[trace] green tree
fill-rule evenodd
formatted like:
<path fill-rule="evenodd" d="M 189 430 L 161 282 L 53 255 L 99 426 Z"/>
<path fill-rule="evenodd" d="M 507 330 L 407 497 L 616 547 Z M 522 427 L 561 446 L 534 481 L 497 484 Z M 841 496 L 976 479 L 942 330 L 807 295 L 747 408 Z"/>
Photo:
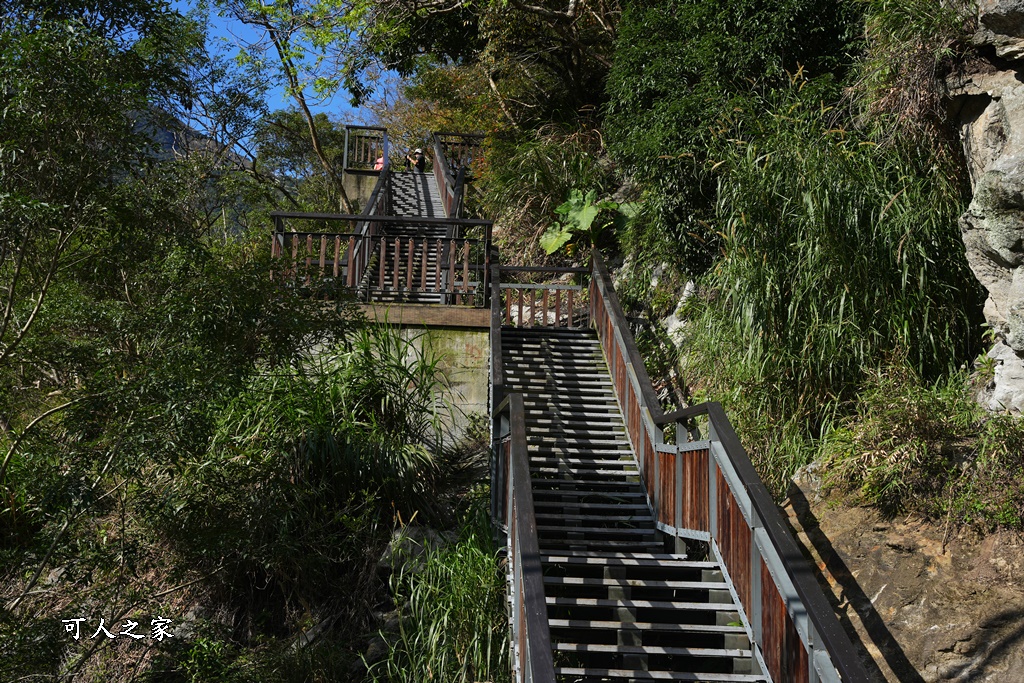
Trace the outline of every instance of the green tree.
<path fill-rule="evenodd" d="M 645 193 L 645 208 L 627 236 L 625 247 L 630 252 L 646 254 L 650 260 L 669 261 L 691 275 L 703 272 L 718 251 L 718 238 L 711 225 L 717 185 L 711 169 L 720 159 L 713 155 L 725 138 L 749 134 L 735 124 L 756 108 L 752 96 L 787 83 L 789 74 L 802 73 L 815 77 L 844 73 L 859 29 L 857 3 L 816 0 L 732 0 L 724 3 L 713 0 L 661 0 L 627 6 L 619 25 L 614 62 L 607 81 L 608 103 L 603 121 L 610 154 L 627 177 L 634 179 Z"/>

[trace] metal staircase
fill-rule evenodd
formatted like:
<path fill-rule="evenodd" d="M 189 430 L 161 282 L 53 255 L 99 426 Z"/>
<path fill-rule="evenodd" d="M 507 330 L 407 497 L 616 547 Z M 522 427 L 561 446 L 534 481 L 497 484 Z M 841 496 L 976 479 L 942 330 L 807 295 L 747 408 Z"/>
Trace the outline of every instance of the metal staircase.
<path fill-rule="evenodd" d="M 547 609 L 557 681 L 575 682 L 667 680 L 690 681 L 766 681 L 757 671 L 745 631 L 739 624 L 738 609 L 717 563 L 687 560 L 684 555 L 667 553 L 650 511 L 598 339 L 591 330 L 503 328 L 502 349 L 506 391 L 523 394 L 529 461 Z"/>
<path fill-rule="evenodd" d="M 434 304 L 444 303 L 445 278 L 447 274 L 450 245 L 444 241 L 451 238 L 451 226 L 437 222 L 427 223 L 396 223 L 383 224 L 379 233 L 381 237 L 358 290 L 362 292 L 374 291 L 373 299 L 383 303 L 401 303 Z M 391 172 L 389 187 L 390 193 L 389 204 L 396 217 L 437 219 L 446 217 L 435 178 L 431 175 L 415 171 L 402 172 Z M 417 286 L 404 288 L 396 285 L 412 281 Z M 381 267 L 381 248 L 388 251 Z M 396 283 L 392 289 L 384 287 L 388 283 Z"/>
<path fill-rule="evenodd" d="M 481 154 L 480 137 L 435 133 L 434 173 L 392 172 L 386 164 L 363 215 L 275 213 L 270 254 L 276 259 L 272 276 L 313 295 L 354 295 L 359 301 L 490 307 L 491 474 L 492 516 L 506 543 L 513 667 L 517 683 L 603 683 L 661 680 L 705 682 L 858 683 L 871 680 L 719 403 L 706 403 L 666 413 L 661 407 L 616 296 L 610 274 L 596 250 L 587 268 L 502 267 L 491 247 L 491 222 L 460 218 L 468 164 Z M 352 153 L 361 164 L 377 158 L 372 135 L 363 135 Z M 288 229 L 287 220 L 312 224 L 307 230 Z M 678 550 L 696 548 L 693 560 Z"/>

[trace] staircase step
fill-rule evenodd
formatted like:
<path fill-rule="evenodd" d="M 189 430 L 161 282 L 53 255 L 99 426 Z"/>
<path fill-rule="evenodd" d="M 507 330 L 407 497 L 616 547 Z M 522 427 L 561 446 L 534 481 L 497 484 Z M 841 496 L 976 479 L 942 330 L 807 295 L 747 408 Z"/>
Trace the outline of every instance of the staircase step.
<path fill-rule="evenodd" d="M 554 628 L 638 631 L 692 633 L 724 634 L 733 635 L 746 635 L 745 629 L 741 626 L 663 623 L 651 622 L 631 622 L 592 620 L 564 619 L 549 619 L 549 627 Z"/>
<path fill-rule="evenodd" d="M 602 565 L 617 566 L 649 566 L 672 568 L 705 569 L 712 570 L 718 568 L 718 564 L 713 562 L 687 560 L 683 555 L 588 552 L 579 552 L 565 555 L 554 554 L 541 556 L 542 563 Z"/>
<path fill-rule="evenodd" d="M 552 497 L 575 497 L 582 498 L 593 497 L 607 499 L 629 499 L 642 500 L 646 501 L 646 495 L 641 491 L 612 492 L 574 489 L 533 489 L 533 495 L 535 502 L 540 498 L 546 499 Z"/>
<path fill-rule="evenodd" d="M 628 515 L 601 516 L 589 515 L 563 514 L 553 514 L 535 513 L 536 520 L 561 520 L 572 521 L 577 520 L 581 521 L 586 520 L 591 520 L 605 522 L 617 522 L 653 525 L 653 517 L 648 514 L 644 516 Z"/>
<path fill-rule="evenodd" d="M 586 510 L 590 512 L 599 511 L 617 511 L 636 510 L 639 512 L 649 512 L 649 508 L 646 503 L 587 503 L 583 505 L 552 500 L 553 501 L 540 500 L 535 496 L 535 507 L 542 508 L 557 507 L 560 511 L 581 510 Z"/>
<path fill-rule="evenodd" d="M 545 604 L 559 606 L 594 607 L 603 607 L 619 609 L 645 609 L 714 612 L 734 612 L 738 608 L 732 603 L 715 603 L 643 600 L 628 599 L 624 600 L 547 596 Z"/>
<path fill-rule="evenodd" d="M 555 651 L 576 652 L 598 652 L 619 654 L 674 655 L 694 657 L 717 657 L 742 658 L 751 656 L 751 650 L 712 648 L 696 648 L 653 646 L 630 646 L 584 643 L 573 643 L 563 642 L 555 645 Z"/>
<path fill-rule="evenodd" d="M 754 683 L 763 682 L 767 680 L 764 676 L 751 674 L 704 673 L 691 673 L 626 669 L 604 669 L 590 668 L 556 667 L 555 672 L 557 676 L 567 676 L 575 683 L 597 683 L 613 679 L 689 681 L 704 683 Z"/>
<path fill-rule="evenodd" d="M 599 460 L 612 459 L 616 461 L 619 456 L 632 456 L 631 450 L 627 448 L 611 449 L 604 448 L 600 449 L 591 449 L 568 444 L 559 444 L 532 444 L 529 450 L 531 461 L 572 456 L 582 459 L 589 455 Z"/>
<path fill-rule="evenodd" d="M 657 530 L 654 528 L 647 529 L 625 528 L 587 527 L 580 527 L 556 525 L 545 525 L 537 524 L 538 533 L 543 534 L 549 532 L 576 533 L 599 536 L 604 535 L 626 535 L 653 536 L 657 534 Z"/>
<path fill-rule="evenodd" d="M 575 492 L 581 495 L 591 495 L 606 494 L 619 497 L 623 494 L 634 494 L 645 499 L 642 487 L 639 482 L 621 482 L 594 480 L 590 480 L 586 482 L 574 482 L 574 480 L 557 478 L 548 479 L 534 478 L 531 482 L 534 493 L 541 492 L 556 492 L 561 495 L 570 495 L 570 492 Z M 579 485 L 571 485 L 575 483 Z"/>
<path fill-rule="evenodd" d="M 546 576 L 543 581 L 547 585 L 624 587 L 637 588 L 658 588 L 688 590 L 728 590 L 729 585 L 724 582 L 685 581 L 639 579 L 623 579 L 601 578 Z"/>
<path fill-rule="evenodd" d="M 610 458 L 604 458 L 554 457 L 534 455 L 530 459 L 531 466 L 552 466 L 565 464 L 575 467 L 592 468 L 615 468 L 621 466 L 635 466 L 635 461 L 631 456 L 620 459 Z"/>

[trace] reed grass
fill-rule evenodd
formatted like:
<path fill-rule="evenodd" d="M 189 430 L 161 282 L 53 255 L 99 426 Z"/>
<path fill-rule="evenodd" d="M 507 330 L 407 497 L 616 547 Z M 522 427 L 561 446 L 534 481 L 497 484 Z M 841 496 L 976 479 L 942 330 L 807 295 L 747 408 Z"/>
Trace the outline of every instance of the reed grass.
<path fill-rule="evenodd" d="M 508 627 L 505 598 L 505 579 L 492 542 L 485 495 L 479 495 L 465 518 L 458 541 L 445 547 L 427 549 L 421 562 L 407 562 L 392 576 L 391 587 L 400 615 L 398 633 L 386 634 L 388 657 L 370 669 L 370 679 L 376 683 L 429 683 L 472 683 L 483 681 L 497 683 L 510 681 Z"/>
<path fill-rule="evenodd" d="M 745 123 L 747 134 L 720 150 L 717 216 L 722 240 L 722 256 L 702 283 L 703 296 L 691 299 L 689 315 L 693 321 L 684 360 L 700 391 L 730 403 L 765 475 L 780 495 L 792 470 L 814 455 L 814 443 L 837 417 L 846 413 L 868 374 L 900 357 L 927 382 L 954 371 L 979 351 L 981 293 L 967 265 L 956 221 L 964 205 L 955 171 L 926 145 L 910 139 L 880 146 L 870 133 L 838 127 L 813 86 L 794 78 L 793 88 L 762 97 L 760 111 Z"/>

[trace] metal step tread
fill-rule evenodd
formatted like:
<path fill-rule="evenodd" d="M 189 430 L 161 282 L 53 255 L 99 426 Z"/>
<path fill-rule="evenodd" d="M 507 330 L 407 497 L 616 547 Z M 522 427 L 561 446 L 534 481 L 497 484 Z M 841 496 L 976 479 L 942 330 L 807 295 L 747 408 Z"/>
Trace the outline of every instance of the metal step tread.
<path fill-rule="evenodd" d="M 600 341 L 595 334 L 590 334 L 586 331 L 571 329 L 536 326 L 532 327 L 521 326 L 519 327 L 503 326 L 501 331 L 503 344 L 506 340 L 516 344 L 534 344 L 585 343 L 600 346 Z M 515 309 L 519 301 L 515 300 L 511 303 Z"/>
<path fill-rule="evenodd" d="M 590 629 L 599 630 L 667 632 L 746 635 L 745 627 L 739 626 L 667 623 L 645 622 L 630 622 L 595 620 L 564 619 L 550 618 L 548 627 L 557 628 Z"/>
<path fill-rule="evenodd" d="M 535 507 L 550 507 L 559 506 L 559 510 L 568 511 L 597 510 L 619 511 L 634 510 L 646 512 L 650 512 L 650 507 L 645 503 L 588 503 L 584 504 L 553 500 L 549 501 L 545 500 L 537 500 L 535 496 Z"/>
<path fill-rule="evenodd" d="M 625 425 L 620 426 L 608 424 L 594 425 L 574 425 L 558 424 L 550 421 L 546 423 L 539 421 L 527 420 L 527 425 L 531 433 L 538 434 L 580 434 L 584 435 L 593 434 L 601 434 L 605 435 L 612 434 L 626 438 Z"/>
<path fill-rule="evenodd" d="M 768 680 L 762 675 L 750 674 L 694 673 L 621 669 L 605 669 L 562 667 L 555 667 L 555 673 L 559 676 L 569 676 L 578 681 L 581 676 L 583 681 L 620 678 L 638 680 L 661 680 L 688 681 L 702 683 L 762 683 Z"/>
<path fill-rule="evenodd" d="M 537 527 L 538 532 L 571 532 L 583 534 L 604 535 L 604 534 L 613 535 L 625 534 L 630 535 L 653 535 L 657 533 L 657 529 L 653 528 L 642 529 L 630 528 L 585 527 L 553 525 L 546 525 L 538 524 Z"/>
<path fill-rule="evenodd" d="M 584 546 L 588 549 L 602 548 L 612 550 L 638 552 L 653 552 L 663 547 L 661 541 L 636 539 L 632 540 L 596 539 L 540 538 L 539 543 L 542 552 L 575 552 L 580 546 Z"/>
<path fill-rule="evenodd" d="M 677 655 L 700 657 L 714 657 L 747 658 L 751 656 L 751 649 L 699 648 L 652 646 L 632 646 L 601 644 L 558 642 L 553 648 L 558 651 L 585 652 L 602 652 L 628 654 L 644 654 Z"/>
<path fill-rule="evenodd" d="M 655 519 L 650 514 L 642 515 L 603 515 L 563 514 L 554 513 L 548 514 L 537 512 L 534 517 L 538 520 L 542 519 L 563 520 L 591 520 L 605 522 L 621 522 L 653 525 Z"/>
<path fill-rule="evenodd" d="M 564 493 L 568 495 L 597 495 L 602 494 L 612 496 L 619 496 L 625 494 L 633 494 L 637 497 L 647 500 L 639 482 L 609 482 L 602 480 L 592 480 L 582 481 L 570 479 L 552 478 L 548 479 L 534 478 L 531 481 L 533 491 L 535 495 L 539 492 L 553 492 Z M 576 484 L 571 488 L 567 488 L 571 484 Z"/>
<path fill-rule="evenodd" d="M 729 584 L 723 581 L 714 582 L 708 581 L 688 581 L 616 578 L 598 578 L 563 576 L 544 576 L 544 584 L 559 585 L 575 585 L 642 588 L 660 588 L 706 590 L 728 590 Z"/>
<path fill-rule="evenodd" d="M 586 489 L 549 489 L 539 490 L 535 488 L 532 493 L 535 499 L 539 497 L 560 496 L 589 497 L 614 498 L 624 498 L 641 499 L 646 500 L 646 494 L 641 491 L 612 492 L 608 491 L 597 491 Z"/>
<path fill-rule="evenodd" d="M 611 469 L 580 468 L 560 467 L 529 467 L 530 474 L 567 475 L 569 479 L 585 479 L 589 480 L 607 478 L 611 479 L 625 477 L 639 477 L 640 473 L 634 466 L 626 467 L 617 470 Z"/>
<path fill-rule="evenodd" d="M 734 603 L 689 602 L 630 599 L 619 600 L 600 598 L 545 596 L 546 604 L 560 606 L 595 607 L 609 607 L 619 609 L 648 609 L 698 611 L 727 612 L 735 612 L 739 610 Z"/>
<path fill-rule="evenodd" d="M 624 459 L 596 459 L 566 458 L 540 457 L 530 457 L 530 465 L 547 466 L 566 464 L 572 466 L 581 466 L 589 469 L 612 468 L 616 466 L 636 466 L 636 462 L 632 458 Z"/>
<path fill-rule="evenodd" d="M 712 562 L 687 560 L 681 555 L 611 553 L 603 552 L 582 552 L 570 554 L 560 555 L 554 554 L 541 556 L 541 563 L 584 564 L 623 566 L 653 566 L 716 570 L 719 569 L 719 564 Z"/>

